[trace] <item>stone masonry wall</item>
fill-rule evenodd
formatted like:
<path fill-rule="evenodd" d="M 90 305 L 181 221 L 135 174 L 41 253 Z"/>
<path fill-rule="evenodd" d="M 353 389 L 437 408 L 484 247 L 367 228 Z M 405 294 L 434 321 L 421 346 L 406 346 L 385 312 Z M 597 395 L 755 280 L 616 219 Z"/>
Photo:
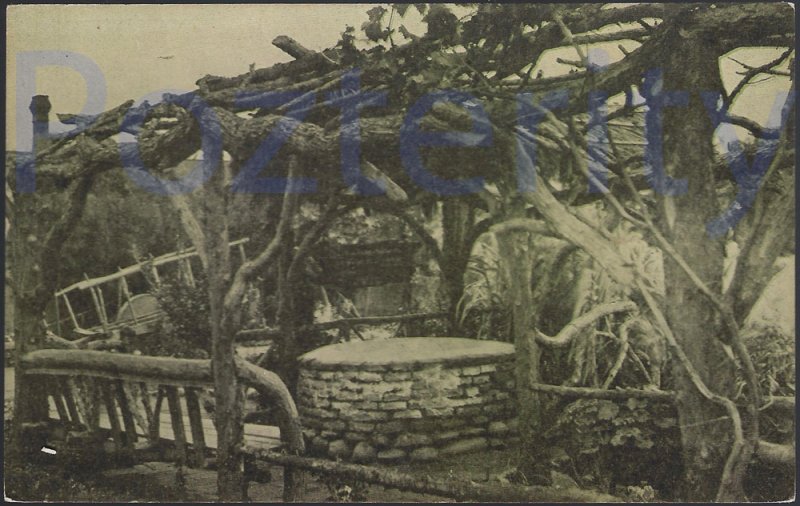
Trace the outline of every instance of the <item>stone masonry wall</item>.
<path fill-rule="evenodd" d="M 503 446 L 513 439 L 517 427 L 514 396 L 513 352 L 501 356 L 434 363 L 363 365 L 356 370 L 353 365 L 301 363 L 297 401 L 308 448 L 316 454 L 358 462 L 413 460 L 432 460 L 440 456 Z"/>

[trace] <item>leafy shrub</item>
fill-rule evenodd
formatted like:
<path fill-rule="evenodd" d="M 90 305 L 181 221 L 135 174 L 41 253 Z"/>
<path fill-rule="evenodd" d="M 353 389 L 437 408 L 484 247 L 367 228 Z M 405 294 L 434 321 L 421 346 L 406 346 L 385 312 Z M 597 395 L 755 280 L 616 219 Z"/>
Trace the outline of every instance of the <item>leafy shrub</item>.
<path fill-rule="evenodd" d="M 512 316 L 510 310 L 507 305 L 501 304 L 490 304 L 486 306 L 465 306 L 463 311 L 459 313 L 459 323 L 461 331 L 465 336 L 473 337 L 477 339 L 484 339 L 506 341 L 512 340 L 511 329 Z"/>
<path fill-rule="evenodd" d="M 502 271 L 501 260 L 495 246 L 489 243 L 485 239 L 476 246 L 467 266 L 464 278 L 465 280 L 464 292 L 456 307 L 459 324 L 462 334 L 480 339 L 511 340 L 511 305 L 508 299 L 508 291 Z"/>
<path fill-rule="evenodd" d="M 181 278 L 165 279 L 153 292 L 164 314 L 153 332 L 139 337 L 136 343 L 137 348 L 143 353 L 149 355 L 181 357 L 186 358 L 206 358 L 210 357 L 211 337 L 207 283 L 206 278 L 202 275 L 195 275 L 194 287 Z"/>
<path fill-rule="evenodd" d="M 793 396 L 795 392 L 795 341 L 794 336 L 788 335 L 779 328 L 772 326 L 757 326 L 743 333 L 743 341 L 749 352 L 759 378 L 761 390 L 764 395 Z M 740 385 L 744 385 L 742 380 Z"/>
<path fill-rule="evenodd" d="M 562 411 L 556 422 L 545 434 L 546 441 L 564 449 L 564 456 L 558 464 L 563 472 L 573 475 L 581 485 L 598 487 L 612 493 L 626 493 L 626 487 L 634 487 L 643 491 L 650 487 L 663 494 L 674 489 L 674 483 L 681 475 L 680 438 L 674 407 L 661 402 L 631 398 L 624 402 L 605 400 L 581 399 L 571 403 Z"/>
<path fill-rule="evenodd" d="M 795 338 L 776 326 L 760 324 L 752 326 L 742 333 L 742 339 L 750 354 L 759 380 L 761 392 L 765 402 L 769 402 L 769 396 L 795 396 Z M 794 470 L 785 467 L 756 460 L 750 464 L 744 483 L 744 487 L 749 499 L 753 501 L 766 502 L 789 501 L 794 497 L 796 479 Z M 759 417 L 760 437 L 765 440 L 784 444 L 793 442 L 795 435 L 795 420 L 791 413 L 768 410 L 763 410 Z M 737 385 L 743 394 L 747 391 L 744 382 L 744 378 L 740 377 Z"/>
<path fill-rule="evenodd" d="M 759 380 L 760 389 L 766 403 L 770 396 L 795 396 L 795 339 L 777 327 L 761 325 L 747 329 L 743 334 L 742 339 L 750 354 Z M 762 436 L 771 441 L 784 442 L 792 439 L 794 432 L 794 420 L 790 417 L 784 416 L 780 413 L 765 411 L 760 416 L 760 429 Z M 746 392 L 745 382 L 741 374 L 737 382 L 739 392 Z"/>

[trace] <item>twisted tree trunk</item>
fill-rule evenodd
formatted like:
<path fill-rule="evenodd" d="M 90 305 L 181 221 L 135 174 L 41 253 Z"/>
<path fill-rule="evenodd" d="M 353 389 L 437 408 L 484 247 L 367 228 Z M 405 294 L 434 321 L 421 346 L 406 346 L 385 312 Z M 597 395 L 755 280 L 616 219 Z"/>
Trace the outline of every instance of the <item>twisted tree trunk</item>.
<path fill-rule="evenodd" d="M 443 233 L 442 262 L 441 267 L 450 303 L 451 311 L 454 311 L 463 293 L 463 278 L 469 258 L 472 244 L 468 244 L 468 239 L 472 225 L 473 213 L 469 205 L 461 200 L 454 198 L 443 200 L 443 216 L 442 221 Z"/>
<path fill-rule="evenodd" d="M 508 231 L 497 234 L 500 255 L 504 260 L 512 305 L 512 333 L 516 350 L 515 361 L 515 370 L 520 437 L 522 444 L 522 453 L 525 457 L 520 464 L 520 470 L 530 482 L 538 484 L 549 484 L 549 470 L 541 469 L 540 459 L 534 457 L 543 449 L 541 442 L 541 405 L 538 394 L 531 386 L 540 383 L 541 376 L 539 367 L 540 349 L 535 340 L 529 337 L 531 325 L 533 299 L 531 289 L 532 263 L 530 233 L 523 231 Z"/>
<path fill-rule="evenodd" d="M 223 190 L 217 187 L 219 176 L 203 190 L 206 212 L 201 218 L 204 222 L 205 244 L 195 244 L 196 248 L 206 247 L 210 327 L 212 336 L 212 366 L 215 401 L 215 422 L 218 440 L 217 445 L 218 493 L 220 501 L 243 501 L 246 497 L 247 483 L 244 477 L 244 463 L 241 445 L 243 444 L 243 415 L 244 395 L 236 375 L 234 337 L 238 329 L 236 316 L 224 302 L 229 288 L 231 276 L 228 219 Z"/>
<path fill-rule="evenodd" d="M 661 225 L 677 251 L 697 274 L 716 294 L 721 292 L 725 240 L 709 238 L 704 225 L 720 213 L 715 197 L 715 184 L 712 166 L 715 157 L 713 145 L 714 128 L 699 93 L 723 90 L 720 79 L 716 51 L 677 29 L 668 44 L 664 44 L 664 91 L 687 91 L 690 100 L 685 107 L 672 106 L 664 109 L 663 126 L 664 166 L 673 178 L 685 178 L 688 185 L 687 193 L 676 197 L 662 196 L 660 200 L 662 221 Z M 732 437 L 731 423 L 722 407 L 704 397 L 693 384 L 685 368 L 675 361 L 677 405 L 685 468 L 684 499 L 691 501 L 711 501 L 715 499 L 726 460 L 731 451 Z M 666 297 L 667 318 L 677 340 L 709 389 L 722 396 L 732 398 L 735 386 L 735 368 L 733 362 L 724 351 L 720 341 L 725 331 L 713 306 L 669 255 L 665 260 L 665 277 L 668 281 Z M 733 494 L 743 500 L 741 467 Z"/>
<path fill-rule="evenodd" d="M 33 194 L 19 194 L 15 205 L 10 233 L 10 253 L 13 273 L 15 316 L 14 333 L 17 357 L 44 346 L 45 332 L 44 320 L 46 307 L 56 289 L 57 277 L 52 271 L 52 266 L 63 244 L 71 235 L 81 218 L 93 183 L 93 175 L 105 167 L 85 162 L 84 166 L 91 172 L 72 184 L 65 209 L 59 220 L 50 227 L 43 240 L 36 222 L 40 217 L 38 205 L 42 202 Z M 21 422 L 45 420 L 49 410 L 46 394 L 39 384 L 26 377 L 19 365 L 15 370 L 14 424 L 12 428 L 15 452 L 21 449 Z"/>

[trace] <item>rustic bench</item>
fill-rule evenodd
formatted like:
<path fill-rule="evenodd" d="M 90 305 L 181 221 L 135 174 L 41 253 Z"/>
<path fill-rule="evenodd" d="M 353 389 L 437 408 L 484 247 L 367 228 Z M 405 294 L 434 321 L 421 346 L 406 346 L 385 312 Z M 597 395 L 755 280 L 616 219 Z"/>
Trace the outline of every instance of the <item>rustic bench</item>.
<path fill-rule="evenodd" d="M 203 416 L 202 400 L 214 386 L 210 360 L 144 356 L 88 350 L 49 350 L 34 351 L 21 357 L 18 365 L 28 379 L 48 395 L 52 415 L 46 420 L 24 420 L 26 446 L 32 451 L 60 452 L 75 463 L 110 456 L 118 463 L 129 464 L 150 461 L 175 462 L 178 466 L 203 467 L 214 451 L 207 441 L 215 432 L 212 417 Z M 279 432 L 266 430 L 272 437 L 255 438 L 244 445 L 246 464 L 254 466 L 253 452 L 247 454 L 247 448 L 283 451 L 297 455 L 305 450 L 295 402 L 278 375 L 240 359 L 237 364 L 237 375 L 242 387 L 255 389 L 269 404 Z M 284 472 L 285 494 L 293 494 L 294 482 L 292 467 L 286 467 Z M 168 411 L 169 420 L 162 420 L 162 411 Z M 255 474 L 246 468 L 246 477 Z"/>

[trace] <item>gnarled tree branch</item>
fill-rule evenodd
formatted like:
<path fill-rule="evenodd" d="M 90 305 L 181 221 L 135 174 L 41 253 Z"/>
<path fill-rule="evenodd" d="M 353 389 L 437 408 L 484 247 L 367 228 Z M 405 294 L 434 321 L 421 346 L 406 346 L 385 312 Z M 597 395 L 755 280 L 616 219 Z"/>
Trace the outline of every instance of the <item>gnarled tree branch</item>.
<path fill-rule="evenodd" d="M 600 305 L 595 307 L 563 327 L 557 336 L 552 337 L 548 336 L 537 330 L 529 331 L 531 336 L 539 343 L 547 346 L 556 347 L 563 347 L 569 345 L 577 335 L 601 318 L 611 314 L 623 312 L 632 312 L 638 309 L 636 304 L 631 301 L 620 301 Z"/>
<path fill-rule="evenodd" d="M 224 307 L 226 312 L 231 314 L 240 303 L 245 292 L 247 284 L 259 269 L 276 258 L 284 242 L 285 236 L 291 225 L 298 198 L 295 186 L 291 183 L 296 181 L 297 166 L 298 162 L 295 156 L 289 159 L 289 180 L 283 198 L 280 217 L 277 229 L 272 239 L 265 249 L 256 257 L 243 263 L 236 272 L 232 282 L 224 298 Z"/>

